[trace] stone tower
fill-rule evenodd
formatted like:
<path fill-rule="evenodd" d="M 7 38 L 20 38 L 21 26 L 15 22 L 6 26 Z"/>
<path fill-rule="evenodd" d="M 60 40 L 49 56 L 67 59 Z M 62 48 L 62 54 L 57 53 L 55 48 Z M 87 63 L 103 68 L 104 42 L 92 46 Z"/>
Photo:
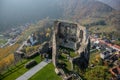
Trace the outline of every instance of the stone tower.
<path fill-rule="evenodd" d="M 66 21 L 62 21 L 58 20 L 60 21 L 55 21 L 54 24 L 53 38 L 52 43 L 52 60 L 55 67 L 57 67 L 58 58 L 57 58 L 59 54 L 58 51 L 59 47 L 62 46 L 68 48 L 69 48 L 75 51 L 76 52 L 74 53 L 79 55 L 73 58 L 72 59 L 73 67 L 75 63 L 77 65 L 82 69 L 83 67 L 86 68 L 87 68 L 89 60 L 89 56 L 90 52 L 89 53 L 90 44 L 89 46 L 90 42 L 87 34 L 86 28 L 82 26 L 81 26 L 77 23 L 70 22 Z M 80 63 L 83 65 L 78 64 Z"/>

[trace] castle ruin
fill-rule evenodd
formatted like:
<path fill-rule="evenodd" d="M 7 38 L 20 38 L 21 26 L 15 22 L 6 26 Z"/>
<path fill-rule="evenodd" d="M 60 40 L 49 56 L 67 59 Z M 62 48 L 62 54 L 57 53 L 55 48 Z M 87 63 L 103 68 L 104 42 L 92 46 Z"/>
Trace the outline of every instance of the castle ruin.
<path fill-rule="evenodd" d="M 60 71 L 61 69 L 59 66 L 60 61 L 58 60 L 60 59 L 59 56 L 61 56 L 64 52 L 66 50 L 63 50 L 64 48 L 68 50 L 68 54 L 70 54 L 66 57 L 68 57 L 68 60 L 71 64 L 71 71 L 74 71 L 74 65 L 77 65 L 80 69 L 84 69 L 88 67 L 89 60 L 90 50 L 90 43 L 87 32 L 85 27 L 81 26 L 77 23 L 70 22 L 66 21 L 55 21 L 54 24 L 53 38 L 51 39 L 53 39 L 52 42 L 52 60 L 54 65 L 58 72 L 61 72 L 62 75 L 62 72 Z M 74 55 L 76 55 L 71 57 L 72 56 L 68 56 L 71 55 L 70 50 L 74 51 L 75 52 L 71 54 Z M 64 76 L 64 72 L 63 70 L 63 74 Z"/>

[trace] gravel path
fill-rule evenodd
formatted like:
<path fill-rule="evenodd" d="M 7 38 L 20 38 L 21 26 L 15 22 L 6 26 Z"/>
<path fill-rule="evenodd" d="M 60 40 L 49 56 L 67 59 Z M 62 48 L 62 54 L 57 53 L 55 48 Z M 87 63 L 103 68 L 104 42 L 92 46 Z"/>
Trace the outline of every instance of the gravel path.
<path fill-rule="evenodd" d="M 17 80 L 27 80 L 40 70 L 44 67 L 49 63 L 52 61 L 50 60 L 49 60 L 46 62 L 45 60 L 43 61 L 28 71 L 16 79 Z"/>

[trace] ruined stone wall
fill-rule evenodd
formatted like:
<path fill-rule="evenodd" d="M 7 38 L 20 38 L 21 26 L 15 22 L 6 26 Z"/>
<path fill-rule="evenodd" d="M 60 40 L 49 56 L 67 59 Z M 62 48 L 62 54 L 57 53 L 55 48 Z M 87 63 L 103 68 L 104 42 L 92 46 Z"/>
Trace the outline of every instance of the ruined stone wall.
<path fill-rule="evenodd" d="M 83 55 L 85 59 L 86 57 L 87 63 L 89 59 L 89 52 L 87 48 L 88 48 L 88 38 L 87 34 L 86 29 L 85 27 L 81 26 L 77 23 L 73 23 L 64 21 L 55 21 L 54 24 L 53 39 L 53 43 L 52 41 L 53 45 L 53 49 L 52 56 L 53 63 L 56 67 L 57 61 L 57 55 L 59 54 L 58 51 L 59 47 L 61 46 L 72 49 L 74 50 L 76 54 L 78 53 L 80 57 L 81 53 L 85 53 Z"/>

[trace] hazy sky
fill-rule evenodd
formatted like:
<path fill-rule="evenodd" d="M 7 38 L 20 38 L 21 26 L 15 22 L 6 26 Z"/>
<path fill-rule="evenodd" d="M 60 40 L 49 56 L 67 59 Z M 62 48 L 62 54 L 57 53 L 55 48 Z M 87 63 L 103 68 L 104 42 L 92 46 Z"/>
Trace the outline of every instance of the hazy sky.
<path fill-rule="evenodd" d="M 44 18 L 48 16 L 54 18 L 58 17 L 62 14 L 59 11 L 61 10 L 56 6 L 58 6 L 56 0 L 55 1 L 51 0 L 0 0 L 0 26 L 6 26 L 10 25 L 19 24 L 23 23 L 30 22 Z"/>

